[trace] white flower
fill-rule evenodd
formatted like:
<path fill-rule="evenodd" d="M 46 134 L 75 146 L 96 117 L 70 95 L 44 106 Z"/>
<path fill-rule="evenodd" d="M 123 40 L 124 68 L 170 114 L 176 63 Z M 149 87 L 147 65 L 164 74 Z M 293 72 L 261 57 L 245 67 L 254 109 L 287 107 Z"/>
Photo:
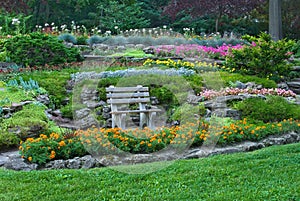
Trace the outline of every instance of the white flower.
<path fill-rule="evenodd" d="M 75 24 L 75 22 L 73 21 L 70 22 L 73 24 Z"/>
<path fill-rule="evenodd" d="M 96 31 L 99 33 L 101 33 L 101 30 Z"/>
<path fill-rule="evenodd" d="M 114 29 L 118 29 L 118 26 L 114 26 Z"/>
<path fill-rule="evenodd" d="M 52 21 L 51 26 L 54 26 L 54 22 L 53 23 Z"/>
<path fill-rule="evenodd" d="M 45 27 L 49 26 L 49 24 L 47 23 L 45 23 Z"/>
<path fill-rule="evenodd" d="M 15 18 L 13 18 L 12 21 L 13 26 L 15 23 L 16 25 L 20 24 L 20 23 L 19 19 Z"/>
<path fill-rule="evenodd" d="M 165 25 L 163 25 L 163 28 L 166 29 L 168 27 Z"/>
<path fill-rule="evenodd" d="M 0 31 L 2 29 L 1 25 L 0 27 Z"/>
<path fill-rule="evenodd" d="M 43 27 L 41 25 L 37 27 L 40 29 Z"/>

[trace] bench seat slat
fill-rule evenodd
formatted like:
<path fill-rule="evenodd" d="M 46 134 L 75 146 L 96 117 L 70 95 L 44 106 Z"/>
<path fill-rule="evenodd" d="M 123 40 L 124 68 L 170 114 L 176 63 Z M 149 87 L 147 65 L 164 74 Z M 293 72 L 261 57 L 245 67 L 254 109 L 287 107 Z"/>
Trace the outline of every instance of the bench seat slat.
<path fill-rule="evenodd" d="M 125 104 L 140 103 L 146 103 L 150 102 L 150 98 L 128 98 L 126 99 L 109 99 L 106 101 L 110 104 Z"/>
<path fill-rule="evenodd" d="M 139 92 L 149 91 L 149 88 L 147 87 L 108 87 L 107 89 L 106 87 L 106 92 L 115 92 L 113 93 L 118 92 L 132 92 L 141 91 Z"/>
<path fill-rule="evenodd" d="M 145 97 L 149 97 L 149 92 L 143 92 L 139 93 L 115 93 L 107 94 L 107 98 L 132 98 Z"/>
<path fill-rule="evenodd" d="M 133 113 L 144 113 L 157 112 L 161 112 L 161 110 L 159 109 L 151 109 L 147 110 L 133 110 L 115 111 L 109 112 L 112 114 L 118 114 Z"/>

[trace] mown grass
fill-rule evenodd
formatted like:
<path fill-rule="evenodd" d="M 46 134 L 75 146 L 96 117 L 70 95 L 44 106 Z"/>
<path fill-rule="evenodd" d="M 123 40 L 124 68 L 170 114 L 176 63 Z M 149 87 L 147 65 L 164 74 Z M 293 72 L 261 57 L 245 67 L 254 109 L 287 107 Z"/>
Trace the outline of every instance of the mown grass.
<path fill-rule="evenodd" d="M 153 173 L 145 174 L 129 174 L 113 170 L 109 168 L 105 168 L 85 170 L 59 170 L 24 172 L 17 172 L 0 169 L 0 200 L 107 200 L 225 200 L 287 200 L 296 201 L 300 200 L 300 143 L 281 146 L 276 146 L 253 152 L 214 156 L 202 159 L 186 160 L 180 160 L 161 170 Z M 149 163 L 138 167 L 147 169 Z M 126 166 L 131 170 L 137 166 L 130 167 Z"/>

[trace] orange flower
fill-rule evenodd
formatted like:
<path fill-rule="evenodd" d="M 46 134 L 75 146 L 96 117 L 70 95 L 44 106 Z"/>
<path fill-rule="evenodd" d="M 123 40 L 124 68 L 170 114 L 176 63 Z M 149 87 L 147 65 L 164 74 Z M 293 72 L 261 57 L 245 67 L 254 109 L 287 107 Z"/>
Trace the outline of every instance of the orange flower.
<path fill-rule="evenodd" d="M 58 143 L 60 147 L 65 146 L 65 144 L 66 146 L 65 141 L 61 141 Z"/>
<path fill-rule="evenodd" d="M 28 161 L 31 162 L 32 161 L 32 157 L 28 157 Z"/>
<path fill-rule="evenodd" d="M 283 125 L 280 123 L 278 123 L 277 126 L 280 127 Z"/>
<path fill-rule="evenodd" d="M 253 130 L 252 129 L 251 134 L 254 134 L 255 132 L 255 130 Z"/>
<path fill-rule="evenodd" d="M 141 145 L 145 144 L 145 142 L 143 141 L 141 141 L 140 144 Z"/>
<path fill-rule="evenodd" d="M 150 147 L 153 145 L 149 143 L 148 142 L 147 146 Z"/>
<path fill-rule="evenodd" d="M 52 150 L 50 155 L 50 159 L 56 158 L 55 157 L 56 154 L 55 151 Z"/>

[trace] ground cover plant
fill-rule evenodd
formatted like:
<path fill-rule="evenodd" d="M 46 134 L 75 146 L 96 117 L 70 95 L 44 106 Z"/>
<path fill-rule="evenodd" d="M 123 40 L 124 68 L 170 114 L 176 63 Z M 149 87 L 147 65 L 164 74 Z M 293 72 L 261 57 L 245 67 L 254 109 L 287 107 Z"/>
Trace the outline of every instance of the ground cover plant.
<path fill-rule="evenodd" d="M 275 146 L 252 152 L 215 156 L 201 159 L 189 160 L 180 160 L 157 172 L 146 174 L 132 174 L 122 173 L 136 168 L 147 170 L 151 167 L 169 164 L 164 162 L 131 166 L 124 166 L 120 167 L 121 172 L 109 168 L 105 168 L 86 170 L 55 170 L 24 172 L 17 172 L 9 170 L 0 169 L 0 175 L 1 179 L 0 188 L 0 197 L 2 201 L 21 200 L 75 200 L 163 200 L 266 200 L 298 200 L 300 196 L 298 175 L 300 174 L 298 166 L 300 149 L 300 143 L 280 146 Z"/>

